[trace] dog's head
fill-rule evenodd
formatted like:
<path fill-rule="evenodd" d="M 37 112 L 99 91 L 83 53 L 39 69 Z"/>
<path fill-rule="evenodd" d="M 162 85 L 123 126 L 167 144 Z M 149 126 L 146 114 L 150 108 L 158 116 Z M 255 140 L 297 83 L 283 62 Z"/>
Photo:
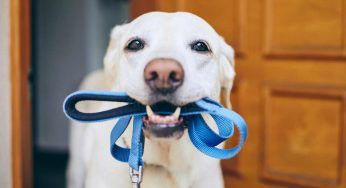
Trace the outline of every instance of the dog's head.
<path fill-rule="evenodd" d="M 199 17 L 189 13 L 180 12 L 174 13 L 152 12 L 141 16 L 127 24 L 117 26 L 112 30 L 110 43 L 104 61 L 106 71 L 114 78 L 114 89 L 124 91 L 130 96 L 142 104 L 147 105 L 148 117 L 143 120 L 145 125 L 145 131 L 147 136 L 163 137 L 177 136 L 181 136 L 184 124 L 183 119 L 179 117 L 179 107 L 207 96 L 219 101 L 221 88 L 224 88 L 228 108 L 230 105 L 229 100 L 229 94 L 233 84 L 234 72 L 234 54 L 233 50 L 215 31 L 208 23 Z M 157 114 L 151 110 L 150 105 L 165 101 L 178 107 L 175 114 L 165 116 Z"/>

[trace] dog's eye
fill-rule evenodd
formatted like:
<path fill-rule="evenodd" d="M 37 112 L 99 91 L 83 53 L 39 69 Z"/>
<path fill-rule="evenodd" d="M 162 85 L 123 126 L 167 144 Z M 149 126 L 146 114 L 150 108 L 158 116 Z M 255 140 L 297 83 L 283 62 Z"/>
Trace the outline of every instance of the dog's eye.
<path fill-rule="evenodd" d="M 207 43 L 203 41 L 196 41 L 191 44 L 191 49 L 198 52 L 209 52 L 211 51 Z"/>
<path fill-rule="evenodd" d="M 134 39 L 130 41 L 127 45 L 125 49 L 131 51 L 136 52 L 134 51 L 138 51 L 144 48 L 145 44 L 145 42 L 141 39 Z"/>

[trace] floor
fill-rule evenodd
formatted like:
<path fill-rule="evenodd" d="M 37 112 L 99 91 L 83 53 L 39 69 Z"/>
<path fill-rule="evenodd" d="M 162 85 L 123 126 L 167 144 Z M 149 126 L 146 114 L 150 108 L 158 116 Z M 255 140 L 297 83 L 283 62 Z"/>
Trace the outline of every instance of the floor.
<path fill-rule="evenodd" d="M 44 152 L 40 151 L 42 152 L 37 152 L 35 153 L 34 168 L 35 169 L 34 176 L 34 187 L 37 188 L 65 188 L 66 186 L 66 175 L 65 175 L 68 157 L 68 154 L 64 153 L 46 152 Z"/>

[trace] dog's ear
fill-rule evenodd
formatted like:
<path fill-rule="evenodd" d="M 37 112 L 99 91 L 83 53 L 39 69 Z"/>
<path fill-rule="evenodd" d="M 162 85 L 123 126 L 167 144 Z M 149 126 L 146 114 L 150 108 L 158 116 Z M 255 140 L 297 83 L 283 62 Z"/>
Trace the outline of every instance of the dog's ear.
<path fill-rule="evenodd" d="M 232 47 L 228 45 L 222 37 L 220 37 L 220 45 L 221 53 L 219 63 L 220 61 L 219 70 L 221 89 L 220 98 L 223 105 L 228 108 L 232 108 L 230 99 L 230 95 L 235 75 L 234 66 L 234 51 Z"/>
<path fill-rule="evenodd" d="M 122 48 L 120 45 L 120 41 L 122 38 L 122 36 L 127 25 L 128 24 L 122 24 L 124 25 L 119 25 L 114 27 L 111 32 L 110 39 L 110 40 L 107 51 L 103 61 L 104 61 L 104 68 L 105 72 L 115 79 L 116 75 L 118 61 L 119 61 L 122 50 Z"/>

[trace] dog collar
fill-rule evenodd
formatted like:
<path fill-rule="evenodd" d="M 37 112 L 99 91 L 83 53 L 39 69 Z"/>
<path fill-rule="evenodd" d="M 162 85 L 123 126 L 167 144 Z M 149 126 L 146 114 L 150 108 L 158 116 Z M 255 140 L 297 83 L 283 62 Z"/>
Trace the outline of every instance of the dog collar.
<path fill-rule="evenodd" d="M 63 107 L 66 116 L 73 120 L 84 122 L 96 122 L 119 118 L 111 132 L 110 139 L 110 150 L 113 157 L 120 161 L 129 163 L 131 170 L 141 171 L 144 164 L 142 159 L 144 148 L 144 138 L 142 129 L 143 125 L 142 119 L 146 114 L 145 106 L 136 101 L 123 92 L 95 91 L 79 91 L 71 94 L 65 99 Z M 247 127 L 245 122 L 241 116 L 235 112 L 225 108 L 215 101 L 209 98 L 204 98 L 181 107 L 181 116 L 187 119 L 187 124 L 188 134 L 193 145 L 200 151 L 208 156 L 220 159 L 227 159 L 236 155 L 241 149 L 247 137 Z M 120 102 L 125 102 L 127 105 L 103 111 L 91 113 L 86 113 L 79 111 L 76 107 L 76 103 L 82 101 L 97 101 Z M 116 142 L 127 128 L 132 117 L 133 119 L 133 131 L 132 135 L 131 148 L 124 148 L 117 145 Z M 222 149 L 215 147 L 219 144 L 232 137 L 235 125 L 239 131 L 240 137 L 238 145 L 232 148 L 226 149 Z M 163 114 L 172 114 L 175 108 L 173 105 L 158 105 L 151 106 L 156 113 Z M 218 133 L 211 130 L 202 117 L 201 113 L 209 113 L 216 123 L 218 129 Z"/>

